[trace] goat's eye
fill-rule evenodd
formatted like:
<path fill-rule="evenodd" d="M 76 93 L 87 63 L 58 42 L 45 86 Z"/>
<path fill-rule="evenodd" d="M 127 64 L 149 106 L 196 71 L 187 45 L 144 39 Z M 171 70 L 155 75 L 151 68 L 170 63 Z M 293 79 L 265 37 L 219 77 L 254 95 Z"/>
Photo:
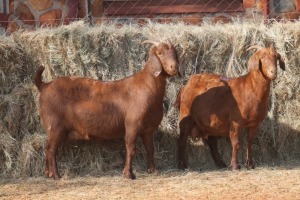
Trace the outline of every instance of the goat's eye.
<path fill-rule="evenodd" d="M 157 52 L 157 55 L 161 56 L 162 54 L 162 52 Z"/>

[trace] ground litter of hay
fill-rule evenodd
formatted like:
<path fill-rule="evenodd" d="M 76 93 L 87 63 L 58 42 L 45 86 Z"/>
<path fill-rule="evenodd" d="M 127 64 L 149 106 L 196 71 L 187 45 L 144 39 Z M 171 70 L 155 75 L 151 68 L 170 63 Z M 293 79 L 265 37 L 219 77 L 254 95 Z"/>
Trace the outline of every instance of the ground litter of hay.
<path fill-rule="evenodd" d="M 169 172 L 162 174 L 147 175 L 138 173 L 139 178 L 133 181 L 124 179 L 120 176 L 104 176 L 96 178 L 92 176 L 80 177 L 75 177 L 71 179 L 64 179 L 59 181 L 55 181 L 40 177 L 40 178 L 21 179 L 0 183 L 0 198 L 4 200 L 22 199 L 61 199 L 139 199 L 151 200 L 176 199 L 218 199 L 222 200 L 227 199 L 291 199 L 289 200 L 299 199 L 300 193 L 300 185 L 299 181 L 300 175 L 300 169 L 290 165 L 290 168 L 282 167 L 267 167 L 259 168 L 250 171 L 244 170 L 232 172 L 233 171 L 208 171 L 200 173 L 192 171 L 186 172 Z"/>

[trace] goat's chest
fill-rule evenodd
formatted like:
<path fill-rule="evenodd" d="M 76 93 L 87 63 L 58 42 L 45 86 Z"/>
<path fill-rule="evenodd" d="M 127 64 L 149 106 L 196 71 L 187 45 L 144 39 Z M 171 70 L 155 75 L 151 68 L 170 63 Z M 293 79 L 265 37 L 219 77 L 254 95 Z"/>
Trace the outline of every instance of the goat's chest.
<path fill-rule="evenodd" d="M 255 96 L 253 97 L 249 97 L 246 101 L 248 102 L 244 104 L 240 104 L 240 110 L 244 123 L 250 124 L 255 123 L 260 123 L 265 117 L 267 115 L 268 103 L 267 99 L 263 101 L 260 99 L 255 98 Z"/>
<path fill-rule="evenodd" d="M 160 123 L 163 117 L 163 103 L 162 101 L 160 102 L 155 102 L 151 104 L 150 103 L 147 109 L 146 108 L 145 117 L 145 121 L 150 121 L 155 124 L 155 125 Z"/>
<path fill-rule="evenodd" d="M 161 122 L 163 115 L 163 97 L 154 95 L 137 95 L 135 99 L 128 103 L 126 107 L 126 118 L 129 120 L 139 121 L 144 126 L 148 126 L 152 124 L 157 125 Z"/>

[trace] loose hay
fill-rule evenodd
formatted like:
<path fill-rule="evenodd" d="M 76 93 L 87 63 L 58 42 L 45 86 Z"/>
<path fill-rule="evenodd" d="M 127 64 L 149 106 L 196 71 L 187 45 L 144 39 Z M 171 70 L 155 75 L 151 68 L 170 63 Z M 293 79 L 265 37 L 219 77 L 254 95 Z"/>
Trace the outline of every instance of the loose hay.
<path fill-rule="evenodd" d="M 34 73 L 37 66 L 44 65 L 46 69 L 42 78 L 47 82 L 63 75 L 85 76 L 103 80 L 116 80 L 132 74 L 141 69 L 147 57 L 150 45 L 140 45 L 144 39 L 155 39 L 162 40 L 169 38 L 178 50 L 183 78 L 170 78 L 164 102 L 164 118 L 155 136 L 155 162 L 161 171 L 171 170 L 177 167 L 177 139 L 179 134 L 178 127 L 178 111 L 173 104 L 180 89 L 186 82 L 191 74 L 203 72 L 212 72 L 221 74 L 231 77 L 239 76 L 247 72 L 246 64 L 252 53 L 245 50 L 255 43 L 266 47 L 273 43 L 280 54 L 285 58 L 287 71 L 282 73 L 279 69 L 278 77 L 272 85 L 268 115 L 261 126 L 253 147 L 255 161 L 259 164 L 283 163 L 288 160 L 299 160 L 300 156 L 300 59 L 300 22 L 290 23 L 275 23 L 267 27 L 262 24 L 234 22 L 233 24 L 226 24 L 195 26 L 180 24 L 150 24 L 144 27 L 139 27 L 132 25 L 126 25 L 116 28 L 115 24 L 104 24 L 100 26 L 90 27 L 82 22 L 77 22 L 70 25 L 51 29 L 39 29 L 33 32 L 18 32 L 9 37 L 0 37 L 0 56 L 1 60 L 0 77 L 0 176 L 10 177 L 31 176 L 42 176 L 44 169 L 44 148 L 47 137 L 41 126 L 38 111 L 38 91 L 32 83 Z M 77 142 L 73 143 L 65 142 L 59 151 L 58 158 L 59 168 L 63 173 L 65 177 L 83 175 L 121 174 L 125 155 L 124 140 L 107 142 Z M 208 149 L 201 141 L 190 141 L 188 159 L 193 169 L 215 169 Z M 143 145 L 139 139 L 137 146 L 137 154 L 134 160 L 134 169 L 141 171 L 146 170 L 146 157 Z M 231 152 L 229 139 L 223 139 L 218 143 L 225 162 L 229 163 Z M 240 159 L 245 160 L 245 153 L 246 133 L 242 136 L 243 146 L 241 150 Z"/>

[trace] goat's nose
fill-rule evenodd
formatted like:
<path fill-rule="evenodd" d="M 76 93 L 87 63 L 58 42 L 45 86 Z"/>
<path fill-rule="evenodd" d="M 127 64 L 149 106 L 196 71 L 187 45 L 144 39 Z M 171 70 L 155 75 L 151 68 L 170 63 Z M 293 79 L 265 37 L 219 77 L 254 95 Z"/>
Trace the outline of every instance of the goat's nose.
<path fill-rule="evenodd" d="M 177 69 L 178 67 L 178 63 L 175 63 L 171 64 L 171 69 Z"/>
<path fill-rule="evenodd" d="M 173 64 L 169 67 L 173 70 L 176 70 L 176 66 L 177 65 Z"/>
<path fill-rule="evenodd" d="M 270 73 L 275 74 L 277 73 L 277 70 L 276 69 L 272 69 L 271 68 Z"/>

